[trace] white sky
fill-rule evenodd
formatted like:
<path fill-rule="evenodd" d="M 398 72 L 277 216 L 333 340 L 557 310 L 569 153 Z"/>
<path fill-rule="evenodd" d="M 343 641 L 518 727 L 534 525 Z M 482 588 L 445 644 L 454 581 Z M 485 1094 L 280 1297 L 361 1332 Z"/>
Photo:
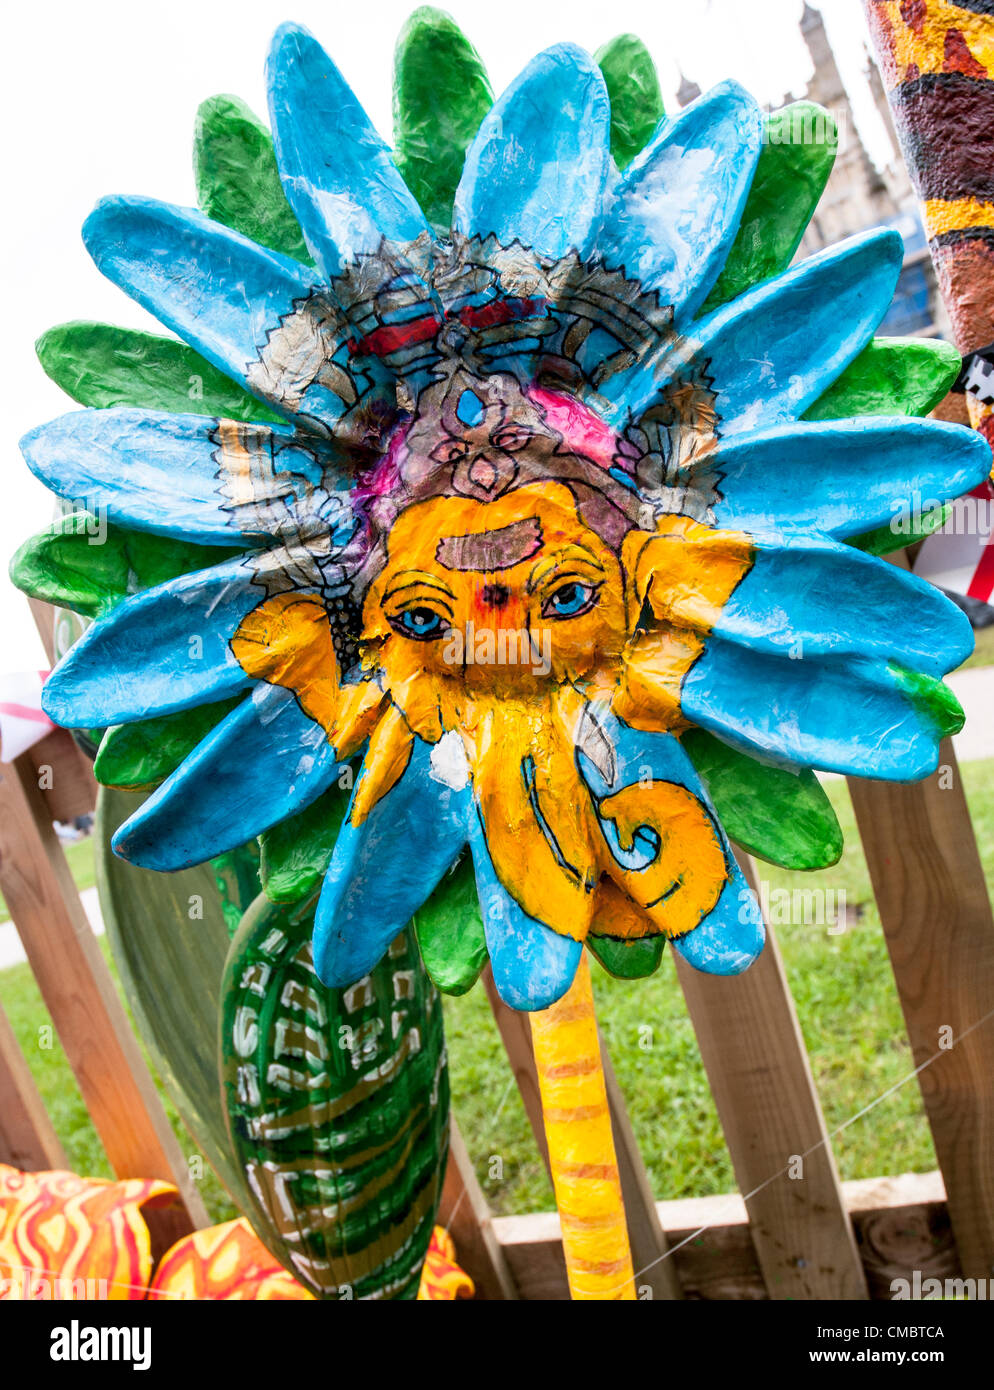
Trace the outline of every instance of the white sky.
<path fill-rule="evenodd" d="M 21 542 L 51 521 L 52 497 L 27 471 L 16 444 L 28 427 L 77 407 L 45 377 L 34 355 L 33 342 L 47 327 L 70 319 L 95 318 L 134 327 L 156 328 L 151 318 L 99 275 L 83 249 L 78 228 L 98 198 L 109 193 L 141 193 L 185 204 L 194 203 L 190 150 L 195 109 L 203 98 L 216 92 L 236 92 L 264 117 L 263 65 L 272 31 L 287 18 L 307 25 L 331 53 L 382 133 L 390 134 L 392 49 L 397 33 L 415 4 L 407 0 L 172 0 L 164 5 L 140 0 L 24 0 L 8 9 L 4 23 L 6 58 L 2 95 L 7 165 L 2 265 L 6 328 L 2 339 L 2 379 L 7 382 L 0 432 L 0 465 L 4 482 L 0 512 L 0 671 L 27 669 L 45 662 L 25 600 L 6 579 L 7 561 Z M 679 67 L 705 90 L 726 77 L 735 77 L 762 102 L 778 104 L 786 92 L 802 93 L 812 67 L 798 29 L 802 0 L 502 0 L 490 7 L 476 0 L 448 0 L 448 8 L 483 56 L 498 93 L 536 52 L 559 40 L 572 40 L 592 51 L 618 32 L 635 31 L 655 57 L 668 110 L 674 110 Z M 878 164 L 891 158 L 890 144 L 862 78 L 867 38 L 860 0 L 822 0 L 820 7 L 866 143 Z"/>

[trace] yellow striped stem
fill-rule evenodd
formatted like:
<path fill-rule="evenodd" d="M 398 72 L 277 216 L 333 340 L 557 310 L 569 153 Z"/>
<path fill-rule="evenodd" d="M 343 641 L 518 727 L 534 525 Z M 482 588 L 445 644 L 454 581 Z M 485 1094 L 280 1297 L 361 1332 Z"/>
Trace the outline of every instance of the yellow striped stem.
<path fill-rule="evenodd" d="M 632 1262 L 598 1039 L 589 969 L 585 952 L 570 991 L 549 1009 L 529 1014 L 551 1167 L 561 1226 L 569 1284 L 573 1300 L 635 1300 Z"/>

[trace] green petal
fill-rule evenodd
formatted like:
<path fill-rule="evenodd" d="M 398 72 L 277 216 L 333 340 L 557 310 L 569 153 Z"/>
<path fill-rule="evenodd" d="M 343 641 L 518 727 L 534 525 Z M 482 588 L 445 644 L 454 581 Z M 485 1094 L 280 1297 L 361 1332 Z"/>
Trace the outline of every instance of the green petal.
<path fill-rule="evenodd" d="M 14 555 L 9 572 L 15 586 L 34 597 L 92 618 L 100 617 L 129 595 L 242 552 L 237 549 L 210 547 L 116 527 L 80 511 L 62 518 L 46 531 L 26 541 Z"/>
<path fill-rule="evenodd" d="M 261 851 L 261 875 L 264 892 L 272 902 L 292 903 L 300 900 L 319 886 L 330 861 L 341 823 L 348 805 L 349 792 L 335 785 L 303 811 L 275 826 L 260 837 Z"/>
<path fill-rule="evenodd" d="M 461 995 L 468 991 L 476 981 L 488 958 L 472 861 L 469 855 L 464 855 L 454 869 L 445 877 L 425 904 L 415 915 L 413 922 L 425 969 L 437 987 L 446 994 Z"/>
<path fill-rule="evenodd" d="M 75 321 L 50 328 L 35 344 L 43 370 L 62 389 L 81 405 L 98 408 L 124 406 L 252 421 L 279 422 L 282 418 L 244 391 L 187 345 L 171 338 L 95 322 Z"/>
<path fill-rule="evenodd" d="M 951 514 L 952 508 L 949 503 L 936 508 L 923 510 L 918 519 L 909 519 L 905 530 L 897 531 L 888 522 L 847 542 L 852 545 L 872 555 L 883 556 L 922 540 L 943 526 Z"/>
<path fill-rule="evenodd" d="M 804 414 L 803 419 L 819 421 L 874 415 L 925 416 L 948 392 L 960 369 L 961 359 L 954 346 L 940 340 L 913 338 L 875 338 L 850 364 L 834 383 Z"/>
<path fill-rule="evenodd" d="M 730 838 L 754 855 L 785 868 L 804 870 L 825 868 L 837 862 L 843 850 L 843 836 L 830 801 L 814 773 L 808 768 L 798 774 L 760 762 L 734 749 L 703 730 L 691 729 L 681 737 L 685 748 L 704 783 L 719 818 Z"/>
<path fill-rule="evenodd" d="M 600 936 L 588 935 L 586 943 L 591 952 L 609 974 L 622 979 L 634 979 L 643 978 L 653 974 L 660 964 L 665 948 L 665 938 L 657 935 L 631 940 L 625 940 Z"/>
<path fill-rule="evenodd" d="M 934 725 L 937 737 L 942 738 L 958 733 L 964 725 L 965 716 L 959 701 L 950 688 L 941 681 L 895 664 L 890 664 L 888 668 L 894 677 L 898 686 L 917 709 L 927 716 Z"/>
<path fill-rule="evenodd" d="M 94 764 L 94 776 L 104 786 L 128 790 L 152 790 L 167 778 L 207 735 L 240 701 L 236 698 L 196 707 L 177 713 L 110 728 L 103 737 Z"/>
<path fill-rule="evenodd" d="M 610 98 L 611 108 L 610 143 L 611 153 L 619 169 L 624 169 L 647 144 L 664 113 L 664 107 L 654 62 L 644 44 L 634 34 L 624 34 L 616 37 L 597 50 L 594 57 L 601 69 Z"/>
<path fill-rule="evenodd" d="M 806 412 L 803 419 L 820 421 L 875 415 L 925 416 L 946 395 L 962 364 L 956 348 L 942 340 L 880 337 L 869 343 L 833 384 Z M 950 511 L 949 507 L 924 510 L 905 530 L 895 531 L 890 522 L 851 540 L 851 544 L 871 554 L 882 556 L 921 540 L 943 525 Z"/>
<path fill-rule="evenodd" d="M 307 264 L 313 264 L 299 224 L 286 198 L 279 175 L 270 132 L 245 103 L 235 96 L 219 95 L 205 100 L 197 111 L 194 142 L 194 170 L 199 205 L 206 215 L 263 245 Z"/>
<path fill-rule="evenodd" d="M 462 172 L 465 153 L 494 99 L 483 61 L 450 16 L 432 7 L 421 7 L 411 15 L 400 34 L 395 51 L 393 110 L 397 166 L 431 224 L 445 232 L 450 227 L 454 195 Z"/>
<path fill-rule="evenodd" d="M 812 102 L 800 101 L 766 117 L 764 142 L 738 231 L 724 267 L 701 312 L 707 313 L 732 299 L 759 282 L 781 272 L 790 264 L 831 172 L 837 147 L 837 126 L 830 112 Z"/>

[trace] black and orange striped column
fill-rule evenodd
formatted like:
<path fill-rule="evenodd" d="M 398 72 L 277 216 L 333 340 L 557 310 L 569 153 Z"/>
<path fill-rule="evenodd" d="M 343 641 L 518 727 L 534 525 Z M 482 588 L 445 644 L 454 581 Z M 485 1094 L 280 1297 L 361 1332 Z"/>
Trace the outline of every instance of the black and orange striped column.
<path fill-rule="evenodd" d="M 994 345 L 994 0 L 865 0 L 865 7 L 902 150 L 921 202 L 930 248 L 959 349 L 966 356 Z M 972 423 L 994 444 L 994 406 L 968 390 L 967 403 Z"/>

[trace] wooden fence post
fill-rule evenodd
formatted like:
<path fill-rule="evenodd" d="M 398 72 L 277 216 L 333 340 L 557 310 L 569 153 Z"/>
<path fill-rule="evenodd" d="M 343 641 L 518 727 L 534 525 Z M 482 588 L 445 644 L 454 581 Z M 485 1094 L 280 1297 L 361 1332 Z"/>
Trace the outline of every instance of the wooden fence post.
<path fill-rule="evenodd" d="M 67 1166 L 65 1156 L 26 1062 L 4 1011 L 0 1006 L 0 1162 L 27 1171 L 63 1169 Z"/>
<path fill-rule="evenodd" d="M 208 1219 L 79 899 L 68 865 L 52 826 L 50 810 L 39 786 L 33 749 L 0 770 L 0 885 L 35 977 L 113 1171 L 119 1177 L 160 1178 L 178 1187 L 186 1211 L 174 1206 L 148 1215 L 156 1222 L 156 1243 L 206 1224 Z"/>
<path fill-rule="evenodd" d="M 494 1233 L 490 1209 L 479 1183 L 454 1115 L 450 1124 L 450 1147 L 437 1221 L 449 1231 L 455 1244 L 459 1262 L 474 1281 L 477 1291 L 486 1301 L 517 1300 L 518 1295 L 501 1246 Z"/>
<path fill-rule="evenodd" d="M 673 953 L 741 1193 L 746 1199 L 754 1243 L 770 1299 L 866 1299 L 867 1288 L 800 1028 L 775 937 L 768 925 L 766 947 L 757 961 L 740 977 L 720 977 L 699 973 Z M 752 888 L 758 887 L 755 864 L 743 853 L 738 860 Z M 800 1158 L 799 1176 L 788 1176 L 788 1169 Z"/>
<path fill-rule="evenodd" d="M 989 1279 L 994 1271 L 994 923 L 986 881 L 952 743 L 948 739 L 941 745 L 939 770 L 924 782 L 908 785 L 852 779 L 849 787 L 916 1066 L 923 1067 L 918 1079 L 946 1189 L 949 1214 L 965 1276 Z"/>

